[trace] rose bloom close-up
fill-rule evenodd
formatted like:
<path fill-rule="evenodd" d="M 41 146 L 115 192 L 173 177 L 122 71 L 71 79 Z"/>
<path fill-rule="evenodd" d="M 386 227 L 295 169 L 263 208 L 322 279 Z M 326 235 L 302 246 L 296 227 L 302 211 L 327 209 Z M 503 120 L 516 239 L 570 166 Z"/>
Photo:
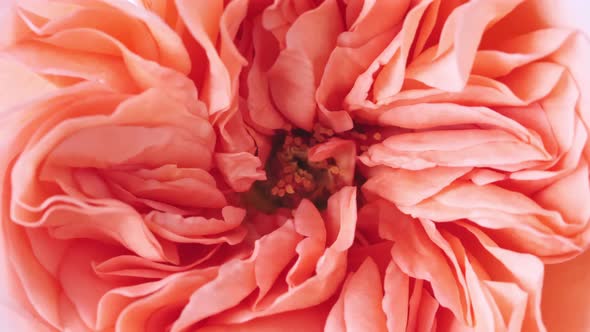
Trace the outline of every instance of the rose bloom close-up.
<path fill-rule="evenodd" d="M 45 332 L 324 331 L 328 332 L 535 331 L 590 332 L 590 41 L 561 5 L 565 0 L 0 0 L 0 326 L 2 331 Z"/>

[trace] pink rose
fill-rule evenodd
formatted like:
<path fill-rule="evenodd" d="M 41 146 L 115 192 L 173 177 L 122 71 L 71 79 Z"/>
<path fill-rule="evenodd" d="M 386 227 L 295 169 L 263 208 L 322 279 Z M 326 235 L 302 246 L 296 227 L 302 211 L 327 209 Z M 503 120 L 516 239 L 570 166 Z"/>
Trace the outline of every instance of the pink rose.
<path fill-rule="evenodd" d="M 585 264 L 590 240 L 590 187 L 588 174 L 590 105 L 589 41 L 582 34 L 554 23 L 554 6 L 538 0 L 437 1 L 361 0 L 175 0 L 126 1 L 118 0 L 9 1 L 3 6 L 0 44 L 1 106 L 2 237 L 5 292 L 1 308 L 15 317 L 10 324 L 24 331 L 434 331 L 507 331 L 584 330 L 586 303 L 575 305 L 569 297 L 588 283 L 574 283 L 577 264 Z M 558 313 L 568 311 L 568 322 L 563 324 Z"/>

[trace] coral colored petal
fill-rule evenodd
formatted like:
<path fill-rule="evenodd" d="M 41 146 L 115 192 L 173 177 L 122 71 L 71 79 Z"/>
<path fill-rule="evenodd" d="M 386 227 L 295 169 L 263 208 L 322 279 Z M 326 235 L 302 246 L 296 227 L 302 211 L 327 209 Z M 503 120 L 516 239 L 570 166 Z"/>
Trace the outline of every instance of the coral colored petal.
<path fill-rule="evenodd" d="M 281 52 L 277 60 L 269 72 L 269 82 L 273 99 L 279 110 L 287 119 L 297 126 L 311 131 L 316 113 L 315 89 L 318 85 L 330 52 L 336 41 L 337 36 L 343 29 L 339 15 L 339 9 L 336 1 L 329 0 L 324 2 L 318 7 L 303 14 L 293 23 L 286 36 L 286 49 Z M 308 36 L 314 36 L 311 40 Z"/>
<path fill-rule="evenodd" d="M 399 225 L 390 224 L 389 227 L 396 230 L 391 232 L 395 237 L 396 242 L 392 250 L 392 258 L 402 271 L 415 278 L 423 280 L 429 281 L 432 286 L 433 293 L 439 303 L 453 312 L 456 317 L 461 317 L 462 306 L 460 285 L 453 270 L 449 265 L 443 251 L 432 242 L 417 221 L 412 221 L 404 222 Z"/>
<path fill-rule="evenodd" d="M 269 32 L 262 28 L 262 22 L 258 20 L 254 22 L 253 33 L 253 41 L 255 52 L 254 60 L 248 74 L 247 82 L 248 90 L 247 104 L 251 119 L 260 126 L 271 129 L 277 129 L 281 128 L 286 124 L 280 113 L 275 108 L 271 99 L 269 80 L 267 75 L 268 67 L 268 62 L 273 61 L 268 58 L 279 52 L 278 47 Z"/>
<path fill-rule="evenodd" d="M 135 171 L 105 171 L 101 172 L 109 181 L 113 181 L 138 197 L 167 203 L 178 206 L 198 208 L 220 208 L 227 205 L 226 200 L 222 193 L 216 186 L 214 178 L 207 172 L 198 168 L 179 168 L 173 165 L 167 165 L 154 169 L 143 169 Z M 80 172 L 74 172 L 75 176 Z M 85 183 L 80 183 L 81 187 Z"/>
<path fill-rule="evenodd" d="M 85 53 L 85 52 L 62 49 L 54 46 L 48 45 L 38 42 L 29 41 L 22 43 L 8 51 L 8 55 L 15 61 L 17 61 L 30 67 L 40 74 L 61 76 L 92 81 L 103 82 L 116 89 L 127 92 L 135 92 L 136 88 L 134 83 L 129 76 L 123 63 L 119 60 L 105 55 Z"/>
<path fill-rule="evenodd" d="M 123 12 L 131 18 L 137 19 L 140 23 L 145 25 L 149 31 L 158 51 L 158 62 L 165 66 L 169 67 L 186 74 L 189 70 L 191 66 L 189 56 L 182 44 L 182 40 L 177 34 L 154 15 L 138 7 L 131 4 L 114 0 L 105 0 L 108 7 L 113 8 L 117 11 Z M 83 5 L 89 2 L 85 0 L 75 0 L 76 3 Z M 104 6 L 103 2 L 98 2 L 95 7 Z M 138 38 L 143 37 L 140 34 Z"/>
<path fill-rule="evenodd" d="M 325 160 L 331 158 L 333 158 L 340 171 L 338 175 L 342 178 L 344 185 L 353 185 L 356 160 L 356 146 L 354 142 L 340 139 L 335 139 L 333 138 L 324 143 L 318 144 L 312 147 L 308 152 L 308 159 L 313 162 Z"/>
<path fill-rule="evenodd" d="M 219 35 L 219 23 L 223 10 L 223 1 L 219 0 L 210 1 L 206 0 L 193 1 L 191 0 L 176 0 L 175 2 L 179 13 L 193 37 L 204 50 L 209 61 L 209 66 L 206 78 L 203 86 L 201 90 L 203 98 L 208 105 L 210 114 L 214 114 L 221 111 L 227 110 L 231 104 L 231 78 L 229 73 L 215 47 L 215 44 Z"/>
<path fill-rule="evenodd" d="M 234 306 L 240 302 L 256 288 L 256 283 L 253 262 L 248 262 L 236 260 L 223 265 L 220 269 L 218 276 L 212 281 L 204 285 L 191 294 L 188 302 L 183 308 L 179 318 L 172 324 L 171 331 L 181 331 L 202 320 Z M 233 282 L 240 279 L 239 283 Z"/>
<path fill-rule="evenodd" d="M 521 331 L 527 304 L 527 300 L 528 294 L 514 284 L 509 284 L 505 283 L 488 281 L 485 285 L 490 293 L 493 297 L 497 306 L 501 313 L 508 331 Z"/>
<path fill-rule="evenodd" d="M 97 306 L 101 297 L 110 290 L 123 285 L 119 282 L 110 282 L 101 279 L 95 274 L 89 263 L 94 260 L 102 260 L 113 254 L 112 248 L 87 242 L 83 243 L 79 242 L 72 246 L 68 252 L 64 257 L 59 272 L 59 280 L 67 296 L 72 302 L 82 321 L 88 326 L 92 328 L 96 327 L 96 320 Z"/>
<path fill-rule="evenodd" d="M 587 227 L 590 220 L 590 206 L 586 203 L 590 201 L 590 189 L 588 183 L 588 165 L 583 162 L 578 169 L 567 176 L 555 182 L 534 195 L 533 199 L 541 205 L 548 209 L 558 211 L 569 223 L 574 224 L 583 225 Z"/>
<path fill-rule="evenodd" d="M 455 9 L 445 22 L 440 39 L 440 44 L 434 49 L 430 49 L 417 58 L 412 65 L 408 68 L 407 77 L 423 82 L 428 85 L 446 91 L 459 91 L 465 86 L 483 33 L 490 22 L 498 20 L 505 16 L 524 0 L 517 0 L 509 1 L 495 0 L 493 1 L 477 1 L 464 4 Z"/>
<path fill-rule="evenodd" d="M 317 90 L 317 98 L 320 108 L 319 118 L 326 125 L 338 132 L 352 129 L 352 120 L 348 118 L 346 113 L 341 110 L 345 96 L 353 87 L 357 78 L 368 68 L 371 63 L 384 49 L 399 30 L 395 26 L 399 24 L 410 5 L 410 1 L 386 1 L 353 1 L 347 4 L 347 10 L 346 15 L 349 27 L 349 31 L 342 33 L 338 38 L 338 42 L 327 63 L 325 71 Z M 357 14 L 353 23 L 351 17 Z"/>
<path fill-rule="evenodd" d="M 548 29 L 538 30 L 514 37 L 502 42 L 492 50 L 479 50 L 476 55 L 472 71 L 473 74 L 493 78 L 505 75 L 516 68 L 528 63 L 536 61 L 554 52 L 563 45 L 572 32 L 564 29 L 557 29 Z"/>
<path fill-rule="evenodd" d="M 353 244 L 357 219 L 356 188 L 354 187 L 344 187 L 338 192 L 332 195 L 328 201 L 326 229 L 327 228 L 328 238 L 333 241 L 330 247 L 338 251 L 345 251 Z"/>
<path fill-rule="evenodd" d="M 409 276 L 401 271 L 395 262 L 391 261 L 388 266 L 384 278 L 384 295 L 382 303 L 383 309 L 387 318 L 387 328 L 389 332 L 396 331 L 406 331 L 408 315 L 409 285 Z"/>
<path fill-rule="evenodd" d="M 238 153 L 219 153 L 215 154 L 217 166 L 223 175 L 228 184 L 237 192 L 244 192 L 249 190 L 251 185 L 256 181 L 261 181 L 266 179 L 266 174 L 262 169 L 262 165 L 260 159 L 249 153 L 242 152 Z"/>
<path fill-rule="evenodd" d="M 321 215 L 315 206 L 309 200 L 303 200 L 298 207 L 293 213 L 295 230 L 300 234 L 309 237 L 302 240 L 297 246 L 296 251 L 299 256 L 297 260 L 286 276 L 286 280 L 290 287 L 294 287 L 304 282 L 313 275 L 318 261 L 323 253 L 325 248 L 326 234 Z"/>
<path fill-rule="evenodd" d="M 361 75 L 359 75 L 350 91 L 346 96 L 344 102 L 348 106 L 353 109 L 365 107 L 373 107 L 377 104 L 383 104 L 386 97 L 392 96 L 399 92 L 401 88 L 405 74 L 406 62 L 412 44 L 420 21 L 426 10 L 433 1 L 427 0 L 419 3 L 408 11 L 403 22 L 397 38 L 394 38 Z M 377 101 L 368 100 L 368 96 L 375 83 L 375 88 L 373 94 L 378 97 Z M 374 75 L 378 75 L 376 80 Z"/>
<path fill-rule="evenodd" d="M 306 309 L 291 311 L 270 316 L 258 318 L 241 324 L 223 325 L 210 325 L 200 328 L 198 332 L 224 332 L 230 330 L 238 330 L 242 332 L 274 332 L 278 330 L 294 332 L 322 332 L 326 314 L 326 310 L 320 307 L 311 307 Z"/>
<path fill-rule="evenodd" d="M 56 88 L 52 83 L 38 75 L 26 67 L 16 62 L 2 59 L 0 59 L 0 110 L 6 110 L 11 107 L 52 91 Z"/>
<path fill-rule="evenodd" d="M 522 141 L 501 130 L 467 130 L 443 131 L 436 131 L 402 134 L 389 137 L 382 143 L 371 146 L 361 159 L 366 165 L 373 166 L 381 164 L 396 168 L 402 168 L 416 170 L 437 166 L 460 167 L 489 167 L 502 170 L 515 171 L 539 163 L 550 160 L 550 155 L 542 146 L 538 139 L 534 140 L 530 143 Z"/>
<path fill-rule="evenodd" d="M 210 270 L 193 271 L 189 273 L 174 276 L 159 283 L 158 288 L 147 294 L 128 288 L 125 297 L 138 298 L 130 304 L 128 299 L 114 297 L 115 292 L 123 293 L 124 288 L 120 288 L 113 291 L 110 295 L 110 303 L 109 308 L 123 307 L 116 320 L 116 329 L 121 331 L 132 330 L 139 330 L 156 331 L 164 326 L 172 324 L 177 315 L 167 322 L 149 322 L 153 319 L 157 317 L 158 311 L 168 308 L 173 309 L 176 314 L 180 310 L 181 306 L 187 303 L 192 292 L 198 291 L 202 287 L 213 280 L 214 276 L 214 271 Z M 108 309 L 104 306 L 103 314 L 107 314 Z M 150 323 L 155 326 L 149 327 Z"/>
<path fill-rule="evenodd" d="M 418 321 L 416 331 L 424 332 L 428 332 L 436 330 L 436 313 L 440 306 L 436 299 L 431 296 L 428 292 L 422 292 L 420 302 L 420 306 L 417 313 Z"/>
<path fill-rule="evenodd" d="M 343 290 L 337 300 L 332 307 L 328 315 L 324 329 L 324 331 L 329 332 L 337 332 L 341 331 L 345 332 L 347 331 L 346 322 L 344 316 L 344 304 L 345 296 L 344 292 L 347 288 L 350 282 L 349 277 L 343 282 L 342 290 Z"/>
<path fill-rule="evenodd" d="M 293 225 L 288 222 L 280 228 L 259 240 L 259 250 L 257 253 L 254 271 L 257 285 L 259 290 L 257 299 L 254 305 L 254 308 L 264 298 L 276 282 L 279 276 L 292 260 L 295 256 L 295 250 L 298 244 L 301 240 L 301 236 L 295 232 Z"/>
<path fill-rule="evenodd" d="M 590 318 L 587 314 L 587 309 L 590 304 L 590 297 L 588 285 L 590 282 L 590 276 L 587 272 L 590 265 L 590 250 L 575 258 L 567 262 L 547 266 L 543 286 L 542 303 L 543 319 L 547 326 L 548 331 L 558 330 L 569 331 L 582 331 L 590 325 Z"/>
<path fill-rule="evenodd" d="M 394 126 L 411 129 L 427 129 L 446 126 L 461 125 L 485 125 L 492 126 L 506 130 L 518 137 L 524 139 L 531 139 L 535 136 L 527 130 L 527 128 L 509 117 L 503 115 L 490 108 L 484 107 L 468 107 L 450 103 L 422 103 L 413 105 L 394 107 L 389 109 L 380 115 L 378 119 L 379 124 L 386 126 Z"/>
<path fill-rule="evenodd" d="M 264 305 L 261 303 L 255 311 L 250 308 L 238 308 L 234 311 L 230 311 L 226 315 L 222 314 L 214 321 L 221 323 L 235 323 L 248 321 L 257 317 L 261 317 L 283 312 L 301 309 L 318 305 L 330 299 L 337 291 L 346 274 L 346 257 L 344 253 L 328 248 L 319 260 L 315 270 L 316 274 L 295 287 L 291 288 L 287 292 L 274 293 Z"/>
<path fill-rule="evenodd" d="M 182 236 L 191 237 L 208 236 L 215 235 L 232 230 L 240 225 L 246 215 L 246 211 L 242 209 L 231 206 L 227 206 L 221 209 L 222 218 L 206 218 L 198 216 L 190 217 L 183 217 L 178 215 L 153 211 L 146 216 L 147 223 L 154 223 L 174 233 Z"/>
<path fill-rule="evenodd" d="M 413 171 L 403 169 L 381 168 L 372 172 L 369 178 L 362 188 L 363 192 L 379 196 L 397 205 L 413 205 L 439 192 L 459 178 L 469 172 L 470 168 L 457 168 L 435 167 L 422 170 Z"/>
<path fill-rule="evenodd" d="M 531 255 L 525 254 L 502 248 L 495 243 L 486 235 L 481 230 L 469 225 L 464 227 L 474 234 L 483 247 L 497 260 L 498 264 L 495 268 L 491 266 L 488 267 L 489 273 L 493 275 L 497 272 L 500 276 L 494 277 L 497 279 L 503 279 L 507 278 L 528 294 L 527 300 L 526 311 L 523 322 L 523 330 L 540 331 L 545 331 L 541 313 L 541 293 L 543 285 L 544 266 L 540 259 Z M 512 301 L 518 301 L 518 297 L 514 296 Z"/>
<path fill-rule="evenodd" d="M 590 87 L 590 75 L 588 75 L 587 62 L 585 60 L 590 54 L 590 43 L 587 36 L 577 32 L 573 37 L 568 40 L 559 50 L 550 56 L 550 60 L 563 65 L 576 83 L 577 88 L 573 91 L 587 91 Z M 576 112 L 583 122 L 587 132 L 590 127 L 590 100 L 587 93 L 580 93 L 576 106 Z M 584 153 L 586 157 L 590 156 L 590 149 L 587 144 Z M 572 99 L 566 99 L 562 102 L 572 102 Z M 558 104 L 556 108 L 560 106 Z"/>
<path fill-rule="evenodd" d="M 556 212 L 543 209 L 534 201 L 522 194 L 503 189 L 493 185 L 479 186 L 472 184 L 462 183 L 451 186 L 434 197 L 420 203 L 414 207 L 400 206 L 401 210 L 414 216 L 434 220 L 439 222 L 466 219 L 470 220 L 493 233 L 497 233 L 498 239 L 504 246 L 535 254 L 547 260 L 561 260 L 565 257 L 576 255 L 588 241 L 586 228 L 578 224 L 569 224 Z M 460 192 L 460 196 L 454 196 Z"/>
<path fill-rule="evenodd" d="M 316 106 L 314 95 L 315 93 L 315 80 L 313 64 L 300 50 L 294 50 L 288 49 L 281 52 L 278 58 L 268 73 L 269 85 L 272 98 L 281 114 L 296 126 L 309 131 L 313 128 L 313 124 L 315 116 Z"/>
<path fill-rule="evenodd" d="M 263 11 L 262 18 L 263 27 L 272 33 L 274 37 L 284 48 L 287 33 L 290 27 L 299 16 L 308 11 L 314 8 L 317 4 L 310 0 L 276 0 Z"/>
<path fill-rule="evenodd" d="M 256 148 L 254 140 L 249 133 L 242 116 L 241 109 L 242 105 L 240 105 L 231 108 L 231 109 L 217 116 L 215 120 L 215 124 L 219 131 L 219 137 L 220 145 L 218 152 L 236 153 L 243 152 L 247 152 L 254 153 Z"/>
<path fill-rule="evenodd" d="M 196 248 L 195 251 L 201 251 L 204 253 L 186 265 L 172 265 L 151 261 L 139 256 L 127 255 L 123 255 L 115 256 L 104 261 L 93 264 L 93 271 L 100 277 L 106 278 L 116 276 L 156 279 L 163 279 L 175 273 L 186 271 L 192 269 L 211 258 L 218 251 L 221 246 L 206 246 L 208 247 Z"/>
<path fill-rule="evenodd" d="M 46 322 L 55 328 L 60 328 L 63 324 L 60 317 L 58 306 L 59 301 L 60 287 L 57 281 L 44 268 L 36 259 L 30 247 L 27 243 L 28 240 L 24 231 L 13 225 L 3 225 L 2 236 L 6 236 L 7 248 L 13 252 L 10 262 L 19 281 L 22 286 L 27 299 L 38 315 Z"/>
<path fill-rule="evenodd" d="M 346 324 L 347 330 L 354 331 L 387 331 L 385 314 L 382 309 L 381 302 L 383 297 L 382 282 L 376 264 L 369 257 L 359 268 L 356 272 L 351 275 L 350 280 L 343 292 L 344 300 L 344 319 Z"/>

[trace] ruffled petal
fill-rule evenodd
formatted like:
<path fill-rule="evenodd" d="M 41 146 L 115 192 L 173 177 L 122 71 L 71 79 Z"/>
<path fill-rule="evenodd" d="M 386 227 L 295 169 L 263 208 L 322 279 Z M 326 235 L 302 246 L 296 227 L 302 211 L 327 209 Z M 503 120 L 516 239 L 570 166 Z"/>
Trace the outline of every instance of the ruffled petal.
<path fill-rule="evenodd" d="M 14 61 L 0 59 L 0 91 L 2 91 L 0 95 L 0 111 L 8 110 L 12 107 L 37 97 L 55 90 L 56 86 L 46 79 L 35 73 L 30 69 Z"/>
<path fill-rule="evenodd" d="M 454 10 L 445 21 L 437 47 L 428 50 L 422 54 L 408 67 L 407 78 L 414 79 L 441 90 L 446 91 L 459 91 L 465 86 L 474 60 L 477 48 L 487 25 L 505 16 L 523 1 L 522 0 L 506 1 L 500 0 L 498 1 L 477 1 L 461 5 Z"/>
<path fill-rule="evenodd" d="M 308 130 L 313 129 L 313 122 L 316 116 L 316 109 L 315 92 L 318 85 L 331 49 L 335 43 L 338 35 L 342 30 L 338 7 L 336 1 L 329 0 L 324 2 L 318 7 L 303 14 L 293 23 L 286 36 L 286 48 L 279 54 L 278 58 L 268 74 L 272 98 L 281 113 L 296 126 Z M 312 39 L 308 38 L 310 35 L 316 36 Z"/>
<path fill-rule="evenodd" d="M 244 192 L 249 190 L 252 184 L 256 181 L 266 180 L 266 174 L 262 169 L 262 164 L 259 158 L 249 153 L 243 152 L 238 153 L 219 153 L 215 154 L 217 166 L 223 175 L 227 183 L 237 192 Z"/>
<path fill-rule="evenodd" d="M 312 162 L 317 162 L 333 158 L 339 170 L 338 175 L 342 178 L 344 185 L 352 185 L 354 179 L 356 159 L 356 146 L 354 142 L 335 138 L 333 138 L 324 143 L 313 146 L 308 152 L 308 160 Z"/>
<path fill-rule="evenodd" d="M 516 171 L 552 159 L 549 154 L 538 140 L 531 142 L 524 142 L 501 130 L 468 130 L 440 131 L 402 134 L 390 137 L 379 144 L 373 145 L 360 159 L 369 166 L 375 166 L 381 164 L 396 168 L 403 168 L 413 170 L 418 170 L 437 166 L 458 167 L 488 167 L 501 170 Z"/>
<path fill-rule="evenodd" d="M 381 302 L 383 296 L 382 283 L 376 264 L 371 259 L 367 259 L 345 282 L 339 299 L 328 317 L 325 331 L 387 331 L 385 313 L 382 311 Z M 331 318 L 333 314 L 336 318 Z M 341 312 L 335 312 L 337 310 Z"/>

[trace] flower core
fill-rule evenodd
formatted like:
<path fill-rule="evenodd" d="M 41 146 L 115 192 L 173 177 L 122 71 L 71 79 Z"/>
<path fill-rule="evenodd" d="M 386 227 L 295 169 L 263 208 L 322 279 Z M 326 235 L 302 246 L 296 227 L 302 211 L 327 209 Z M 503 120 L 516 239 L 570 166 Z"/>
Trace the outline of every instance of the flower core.
<path fill-rule="evenodd" d="M 273 138 L 273 148 L 266 164 L 267 181 L 257 181 L 246 195 L 249 204 L 253 204 L 258 210 L 270 212 L 277 208 L 295 208 L 303 198 L 311 200 L 318 208 L 324 208 L 330 195 L 338 191 L 344 184 L 340 176 L 340 169 L 333 158 L 323 160 L 313 161 L 307 156 L 314 146 L 325 142 L 335 135 L 333 130 L 316 125 L 311 133 L 300 129 L 282 130 L 277 132 Z"/>
<path fill-rule="evenodd" d="M 272 212 L 278 208 L 294 208 L 298 206 L 302 199 L 309 199 L 320 209 L 325 208 L 329 197 L 346 185 L 362 185 L 364 177 L 360 173 L 356 172 L 349 167 L 341 168 L 338 161 L 333 157 L 321 158 L 313 150 L 336 140 L 350 142 L 354 147 L 351 151 L 352 155 L 347 155 L 346 165 L 356 164 L 357 153 L 366 151 L 368 145 L 382 140 L 382 134 L 372 128 L 357 125 L 353 130 L 341 133 L 336 133 L 331 129 L 316 124 L 311 132 L 296 128 L 277 131 L 273 137 L 273 146 L 265 168 L 268 180 L 255 182 L 250 191 L 245 194 L 245 206 L 264 212 Z"/>

